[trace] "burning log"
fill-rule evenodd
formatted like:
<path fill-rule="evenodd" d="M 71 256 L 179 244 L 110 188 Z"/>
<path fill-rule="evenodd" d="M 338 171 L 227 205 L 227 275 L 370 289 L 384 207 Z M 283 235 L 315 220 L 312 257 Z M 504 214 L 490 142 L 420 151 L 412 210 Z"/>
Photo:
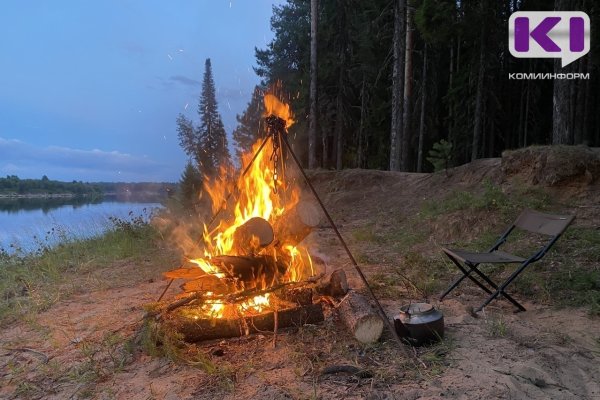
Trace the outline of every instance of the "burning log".
<path fill-rule="evenodd" d="M 211 258 L 211 263 L 219 267 L 221 270 L 226 271 L 229 277 L 244 285 L 245 288 L 253 287 L 258 283 L 266 283 L 268 287 L 273 283 L 278 275 L 283 275 L 287 271 L 288 265 L 281 257 L 277 258 L 268 255 L 252 256 L 232 256 L 222 255 Z"/>
<path fill-rule="evenodd" d="M 321 282 L 316 288 L 317 292 L 324 295 L 335 297 L 340 297 L 345 296 L 349 289 L 345 272 L 341 268 L 332 272 L 329 278 L 329 282 Z"/>
<path fill-rule="evenodd" d="M 302 306 L 312 304 L 313 290 L 308 287 L 299 287 L 290 289 L 284 288 L 278 293 L 276 297 L 281 300 L 298 305 Z"/>
<path fill-rule="evenodd" d="M 381 336 L 383 329 L 384 323 L 380 316 L 374 311 L 366 298 L 355 291 L 349 291 L 345 298 L 341 302 L 338 307 L 338 311 L 341 318 L 354 337 L 361 343 L 372 343 L 377 341 Z"/>
<path fill-rule="evenodd" d="M 197 267 L 188 268 L 184 267 L 168 271 L 163 273 L 163 276 L 169 279 L 184 279 L 187 281 L 180 286 L 186 292 L 209 291 L 215 293 L 225 293 L 228 288 L 225 282 L 213 275 L 207 273 Z"/>
<path fill-rule="evenodd" d="M 273 228 L 269 222 L 262 218 L 259 217 L 255 217 L 250 219 L 236 229 L 234 235 L 234 245 L 238 255 L 250 255 L 257 254 L 259 250 L 267 246 L 273 242 L 274 236 Z"/>
<path fill-rule="evenodd" d="M 305 239 L 320 222 L 320 210 L 314 203 L 306 201 L 300 201 L 292 209 L 288 210 L 279 218 L 275 224 L 276 237 L 281 241 L 285 240 L 285 243 L 290 244 L 295 246 Z"/>
<path fill-rule="evenodd" d="M 258 315 L 233 319 L 211 319 L 207 318 L 193 319 L 177 314 L 169 316 L 166 322 L 182 335 L 185 341 L 190 342 L 198 342 L 212 339 L 238 337 L 254 333 L 269 331 L 274 331 L 275 323 L 275 312 L 269 312 Z M 300 326 L 306 324 L 314 324 L 324 321 L 324 316 L 321 304 L 318 303 L 277 311 L 277 324 L 279 329 L 294 326 Z"/>

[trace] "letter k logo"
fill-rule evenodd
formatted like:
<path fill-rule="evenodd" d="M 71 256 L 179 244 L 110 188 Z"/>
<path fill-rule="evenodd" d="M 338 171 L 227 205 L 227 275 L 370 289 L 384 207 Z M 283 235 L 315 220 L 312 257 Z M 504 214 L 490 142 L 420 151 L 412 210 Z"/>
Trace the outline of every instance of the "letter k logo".
<path fill-rule="evenodd" d="M 561 50 L 551 38 L 547 34 L 561 21 L 561 17 L 548 17 L 543 19 L 542 22 L 529 33 L 529 18 L 525 17 L 519 17 L 514 20 L 515 38 L 515 50 L 519 52 L 525 52 L 529 51 L 529 35 L 533 39 L 547 52 L 560 52 Z"/>

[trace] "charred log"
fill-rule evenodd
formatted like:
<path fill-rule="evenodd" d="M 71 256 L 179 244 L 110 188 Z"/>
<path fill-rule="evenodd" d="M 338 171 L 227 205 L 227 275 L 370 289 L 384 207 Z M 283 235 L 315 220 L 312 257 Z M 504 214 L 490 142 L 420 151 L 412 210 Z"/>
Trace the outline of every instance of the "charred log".
<path fill-rule="evenodd" d="M 253 256 L 232 256 L 222 255 L 211 258 L 210 262 L 218 267 L 228 275 L 229 279 L 234 281 L 237 285 L 246 288 L 254 287 L 259 283 L 268 286 L 273 285 L 276 281 L 277 276 L 285 274 L 289 265 L 281 257 L 277 258 L 267 255 Z"/>
<path fill-rule="evenodd" d="M 254 217 L 245 222 L 245 223 L 237 228 L 234 234 L 234 244 L 237 254 L 242 255 L 250 255 L 257 254 L 260 250 L 273 242 L 274 236 L 273 228 L 269 222 L 262 218 L 258 217 Z"/>
<path fill-rule="evenodd" d="M 309 235 L 315 227 L 319 226 L 320 220 L 320 210 L 314 203 L 305 201 L 300 201 L 296 206 L 289 210 L 277 220 L 274 227 L 277 239 L 281 242 L 288 244 L 297 245 Z"/>
<path fill-rule="evenodd" d="M 309 287 L 300 287 L 298 288 L 291 288 L 289 289 L 285 288 L 278 293 L 277 293 L 276 297 L 281 300 L 297 305 L 302 306 L 312 304 L 313 290 Z"/>
<path fill-rule="evenodd" d="M 324 281 L 318 284 L 316 289 L 318 293 L 329 296 L 336 297 L 341 297 L 347 294 L 349 289 L 346 275 L 343 269 L 339 269 L 332 272 L 330 276 L 328 281 Z"/>
<path fill-rule="evenodd" d="M 275 325 L 275 312 L 268 312 L 257 316 L 234 319 L 194 319 L 178 314 L 172 314 L 165 320 L 176 332 L 180 333 L 186 342 L 199 342 L 207 340 L 222 338 L 238 337 L 261 332 L 273 332 Z M 278 329 L 322 322 L 324 317 L 321 304 L 312 304 L 290 309 L 282 310 L 277 311 L 277 319 Z"/>

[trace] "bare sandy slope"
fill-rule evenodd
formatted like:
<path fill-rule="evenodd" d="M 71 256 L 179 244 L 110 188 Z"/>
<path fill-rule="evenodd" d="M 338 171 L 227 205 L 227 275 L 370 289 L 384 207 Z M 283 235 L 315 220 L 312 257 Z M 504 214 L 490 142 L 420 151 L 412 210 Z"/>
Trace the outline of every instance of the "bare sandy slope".
<path fill-rule="evenodd" d="M 311 399 L 315 398 L 332 399 L 436 399 L 440 398 L 465 399 L 595 399 L 600 398 L 600 320 L 589 316 L 584 309 L 556 309 L 544 304 L 522 301 L 529 311 L 515 314 L 509 303 L 496 301 L 475 319 L 468 308 L 483 300 L 480 292 L 468 284 L 441 304 L 430 298 L 445 313 L 446 339 L 443 344 L 430 348 L 406 349 L 418 358 L 406 358 L 387 333 L 381 343 L 371 346 L 359 346 L 347 333 L 331 308 L 326 309 L 327 321 L 320 326 L 308 326 L 281 333 L 274 348 L 270 334 L 199 344 L 215 369 L 210 371 L 149 356 L 138 348 L 124 349 L 125 338 L 134 337 L 139 330 L 144 304 L 156 300 L 166 282 L 158 276 L 155 281 L 129 287 L 96 291 L 61 302 L 49 310 L 0 332 L 0 398 L 197 399 Z M 456 169 L 451 177 L 440 174 L 407 174 L 371 171 L 319 172 L 312 175 L 346 238 L 360 228 L 379 221 L 375 227 L 402 224 L 419 210 L 420 203 L 434 192 L 440 197 L 457 188 L 469 190 L 487 178 L 499 184 L 503 181 L 499 160 L 482 160 L 472 166 Z M 312 251 L 326 262 L 328 269 L 345 268 L 354 287 L 361 289 L 361 284 L 330 229 L 324 226 L 311 237 Z M 569 207 L 577 207 L 584 217 L 578 223 L 598 225 L 600 219 L 593 200 L 597 185 L 575 190 Z M 377 249 L 377 257 L 362 261 L 366 274 L 372 277 L 400 261 L 402 251 L 391 247 L 387 250 Z M 323 367 L 341 364 L 354 365 L 369 371 L 369 378 L 344 374 L 321 375 Z M 383 303 L 390 316 L 402 305 L 416 298 L 399 288 L 397 298 L 388 296 Z M 424 245 L 433 252 L 449 231 L 445 230 L 438 237 L 424 238 Z M 180 290 L 174 285 L 166 297 L 175 295 Z M 137 266 L 130 265 L 133 274 Z"/>

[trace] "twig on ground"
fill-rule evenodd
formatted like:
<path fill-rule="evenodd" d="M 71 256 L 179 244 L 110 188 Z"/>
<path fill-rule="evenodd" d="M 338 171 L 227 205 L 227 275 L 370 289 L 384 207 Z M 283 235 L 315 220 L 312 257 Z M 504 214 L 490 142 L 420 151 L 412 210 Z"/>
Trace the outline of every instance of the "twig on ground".
<path fill-rule="evenodd" d="M 33 349 L 24 347 L 20 348 L 2 347 L 2 349 L 14 352 L 16 351 L 21 352 L 29 352 L 41 357 L 42 361 L 43 364 L 49 363 L 48 362 L 50 358 L 46 354 L 40 351 Z"/>
<path fill-rule="evenodd" d="M 278 321 L 278 313 L 277 308 L 275 308 L 274 313 L 274 321 L 273 340 L 272 342 L 273 348 L 276 348 L 277 341 Z"/>

